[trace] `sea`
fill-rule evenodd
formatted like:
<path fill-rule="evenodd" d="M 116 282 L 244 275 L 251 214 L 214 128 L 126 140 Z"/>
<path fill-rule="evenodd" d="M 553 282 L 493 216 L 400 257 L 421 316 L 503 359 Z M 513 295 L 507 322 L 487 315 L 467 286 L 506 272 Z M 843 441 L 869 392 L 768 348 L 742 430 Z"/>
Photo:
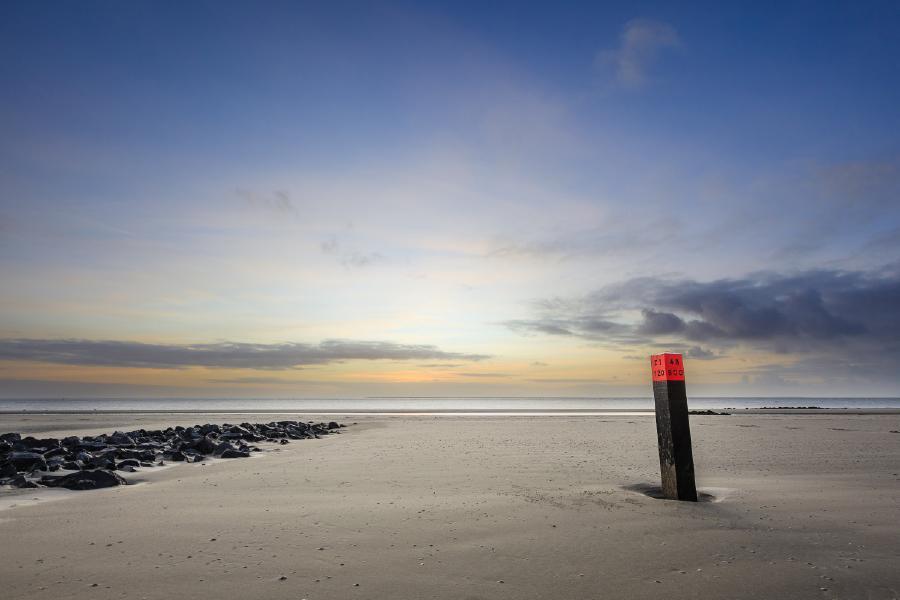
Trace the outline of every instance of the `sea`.
<path fill-rule="evenodd" d="M 590 397 L 367 397 L 363 398 L 235 399 L 199 398 L 76 398 L 0 399 L 0 413 L 107 413 L 188 412 L 247 414 L 258 413 L 297 413 L 351 415 L 355 414 L 446 415 L 539 415 L 642 414 L 653 410 L 653 400 L 649 397 L 610 398 Z M 745 397 L 691 397 L 688 402 L 691 410 L 790 408 L 840 409 L 847 410 L 900 410 L 900 398 Z"/>

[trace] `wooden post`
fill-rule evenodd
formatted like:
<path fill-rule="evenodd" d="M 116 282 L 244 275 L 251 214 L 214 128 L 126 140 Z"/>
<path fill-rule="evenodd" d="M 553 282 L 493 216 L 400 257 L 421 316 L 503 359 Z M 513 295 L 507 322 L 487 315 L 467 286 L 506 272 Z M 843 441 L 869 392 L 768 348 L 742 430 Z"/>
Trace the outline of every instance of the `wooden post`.
<path fill-rule="evenodd" d="M 663 495 L 667 498 L 686 501 L 697 502 L 686 392 L 683 359 L 681 354 L 666 353 L 651 356 L 652 375 Z"/>

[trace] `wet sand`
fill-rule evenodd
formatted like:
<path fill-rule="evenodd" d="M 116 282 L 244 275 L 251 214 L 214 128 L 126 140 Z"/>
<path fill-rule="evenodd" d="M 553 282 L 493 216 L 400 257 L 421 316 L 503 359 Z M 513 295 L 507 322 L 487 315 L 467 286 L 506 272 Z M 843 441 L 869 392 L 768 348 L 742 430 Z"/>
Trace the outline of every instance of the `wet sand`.
<path fill-rule="evenodd" d="M 692 504 L 652 499 L 627 487 L 659 482 L 654 420 L 650 416 L 456 417 L 314 416 L 358 423 L 335 436 L 292 443 L 254 458 L 186 465 L 125 475 L 143 484 L 105 490 L 65 493 L 52 503 L 30 500 L 48 492 L 15 491 L 15 507 L 0 512 L 0 595 L 11 598 L 170 598 L 180 596 L 293 599 L 346 598 L 898 598 L 900 592 L 900 433 L 900 415 L 760 414 L 691 417 L 699 487 L 714 497 L 712 502 Z M 278 415 L 232 418 L 221 415 L 6 415 L 0 415 L 0 431 L 55 435 L 209 422 L 278 420 Z"/>

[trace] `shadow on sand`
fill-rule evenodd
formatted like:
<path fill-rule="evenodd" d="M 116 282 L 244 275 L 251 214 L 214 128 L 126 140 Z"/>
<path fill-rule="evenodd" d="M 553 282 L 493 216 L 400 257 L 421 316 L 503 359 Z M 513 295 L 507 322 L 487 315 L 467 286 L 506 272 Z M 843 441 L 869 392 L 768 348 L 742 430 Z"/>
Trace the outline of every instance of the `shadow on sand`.
<path fill-rule="evenodd" d="M 622 486 L 626 491 L 636 492 L 655 499 L 670 500 L 663 495 L 662 488 L 658 485 L 644 483 Z M 698 502 L 713 502 L 717 501 L 717 497 L 711 494 L 698 490 Z"/>

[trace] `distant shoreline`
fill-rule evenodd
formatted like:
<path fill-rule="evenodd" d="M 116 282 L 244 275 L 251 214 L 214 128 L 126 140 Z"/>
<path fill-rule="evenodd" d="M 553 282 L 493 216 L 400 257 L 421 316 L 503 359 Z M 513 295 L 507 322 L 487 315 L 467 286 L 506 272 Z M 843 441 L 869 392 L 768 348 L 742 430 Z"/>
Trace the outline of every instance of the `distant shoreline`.
<path fill-rule="evenodd" d="M 359 409 L 347 410 L 311 407 L 301 410 L 279 409 L 246 409 L 242 410 L 226 409 L 128 409 L 69 410 L 57 409 L 12 410 L 0 409 L 0 415 L 99 415 L 180 414 L 226 414 L 241 415 L 264 414 L 374 416 L 653 416 L 654 409 L 579 409 L 575 408 L 559 409 L 463 409 L 457 410 L 435 409 Z M 732 415 L 753 414 L 790 415 L 893 415 L 900 414 L 900 408 L 722 408 L 717 411 Z"/>

